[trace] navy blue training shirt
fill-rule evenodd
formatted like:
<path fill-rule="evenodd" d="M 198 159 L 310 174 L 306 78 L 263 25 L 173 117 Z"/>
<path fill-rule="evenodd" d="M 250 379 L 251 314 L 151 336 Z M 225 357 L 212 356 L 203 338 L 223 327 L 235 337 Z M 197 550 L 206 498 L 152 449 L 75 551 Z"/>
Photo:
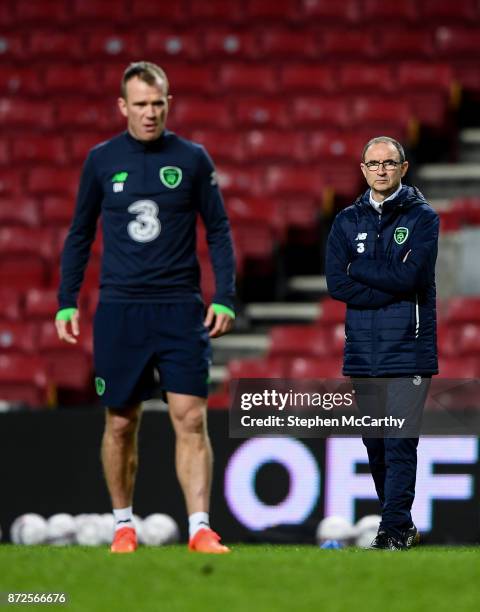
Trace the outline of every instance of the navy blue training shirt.
<path fill-rule="evenodd" d="M 100 302 L 179 302 L 200 300 L 200 274 L 196 251 L 196 219 L 199 212 L 205 224 L 210 255 L 216 279 L 216 292 L 212 302 L 234 309 L 235 267 L 230 227 L 216 179 L 213 163 L 203 147 L 166 130 L 159 139 L 150 143 L 140 142 L 125 132 L 93 148 L 86 159 L 81 177 L 74 216 L 64 247 L 61 262 L 61 279 L 58 297 L 60 308 L 75 307 L 95 234 L 98 218 L 102 216 L 104 250 L 102 260 L 100 287 Z"/>

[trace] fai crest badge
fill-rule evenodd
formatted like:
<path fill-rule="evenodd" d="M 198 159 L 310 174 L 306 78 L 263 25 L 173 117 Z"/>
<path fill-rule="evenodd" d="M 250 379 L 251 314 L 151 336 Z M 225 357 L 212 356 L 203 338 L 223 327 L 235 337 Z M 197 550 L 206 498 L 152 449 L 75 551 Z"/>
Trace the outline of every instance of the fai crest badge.
<path fill-rule="evenodd" d="M 404 244 L 408 237 L 409 233 L 409 232 L 408 228 L 402 227 L 397 227 L 395 230 L 394 235 L 394 239 L 397 244 L 400 245 Z"/>
<path fill-rule="evenodd" d="M 165 166 L 160 169 L 159 173 L 160 179 L 164 186 L 171 189 L 175 188 L 179 186 L 182 180 L 182 171 L 179 167 L 169 166 Z"/>
<path fill-rule="evenodd" d="M 99 396 L 101 396 L 105 393 L 106 385 L 105 381 L 104 379 L 100 377 L 96 377 L 95 379 L 95 383 L 96 391 Z"/>

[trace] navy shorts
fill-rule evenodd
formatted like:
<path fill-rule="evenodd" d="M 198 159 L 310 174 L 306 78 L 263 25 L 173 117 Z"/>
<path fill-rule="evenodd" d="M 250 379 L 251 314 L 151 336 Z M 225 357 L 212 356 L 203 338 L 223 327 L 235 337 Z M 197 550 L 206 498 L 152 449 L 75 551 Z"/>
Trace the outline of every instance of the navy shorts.
<path fill-rule="evenodd" d="M 211 350 L 208 331 L 204 324 L 204 305 L 199 302 L 181 303 L 98 303 L 94 321 L 94 359 L 96 391 L 103 405 L 116 408 L 124 407 L 151 398 L 157 386 L 166 391 L 203 397 L 208 396 L 208 381 Z"/>

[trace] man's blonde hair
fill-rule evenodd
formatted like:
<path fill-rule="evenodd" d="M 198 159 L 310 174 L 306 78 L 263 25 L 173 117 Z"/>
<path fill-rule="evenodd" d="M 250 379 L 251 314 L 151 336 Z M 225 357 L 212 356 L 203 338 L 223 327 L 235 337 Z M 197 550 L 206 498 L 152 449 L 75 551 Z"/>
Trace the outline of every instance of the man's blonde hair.
<path fill-rule="evenodd" d="M 131 63 L 125 70 L 121 82 L 121 97 L 126 99 L 126 85 L 129 80 L 136 77 L 147 83 L 149 85 L 155 85 L 160 79 L 165 85 L 165 91 L 168 95 L 169 85 L 167 76 L 164 70 L 154 63 L 142 61 Z"/>

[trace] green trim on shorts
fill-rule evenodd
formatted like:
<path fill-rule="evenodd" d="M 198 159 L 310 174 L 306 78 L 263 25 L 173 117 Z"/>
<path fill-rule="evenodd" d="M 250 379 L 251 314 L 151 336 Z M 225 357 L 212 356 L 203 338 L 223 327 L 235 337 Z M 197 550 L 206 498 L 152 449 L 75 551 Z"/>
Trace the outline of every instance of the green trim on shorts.
<path fill-rule="evenodd" d="M 58 311 L 55 318 L 56 321 L 60 321 L 58 320 L 70 322 L 72 319 L 73 315 L 77 312 L 78 308 L 69 307 L 71 308 L 65 308 Z"/>
<path fill-rule="evenodd" d="M 216 315 L 221 314 L 226 314 L 233 319 L 235 319 L 235 312 L 231 309 L 221 304 L 212 303 L 213 308 L 214 312 Z"/>

